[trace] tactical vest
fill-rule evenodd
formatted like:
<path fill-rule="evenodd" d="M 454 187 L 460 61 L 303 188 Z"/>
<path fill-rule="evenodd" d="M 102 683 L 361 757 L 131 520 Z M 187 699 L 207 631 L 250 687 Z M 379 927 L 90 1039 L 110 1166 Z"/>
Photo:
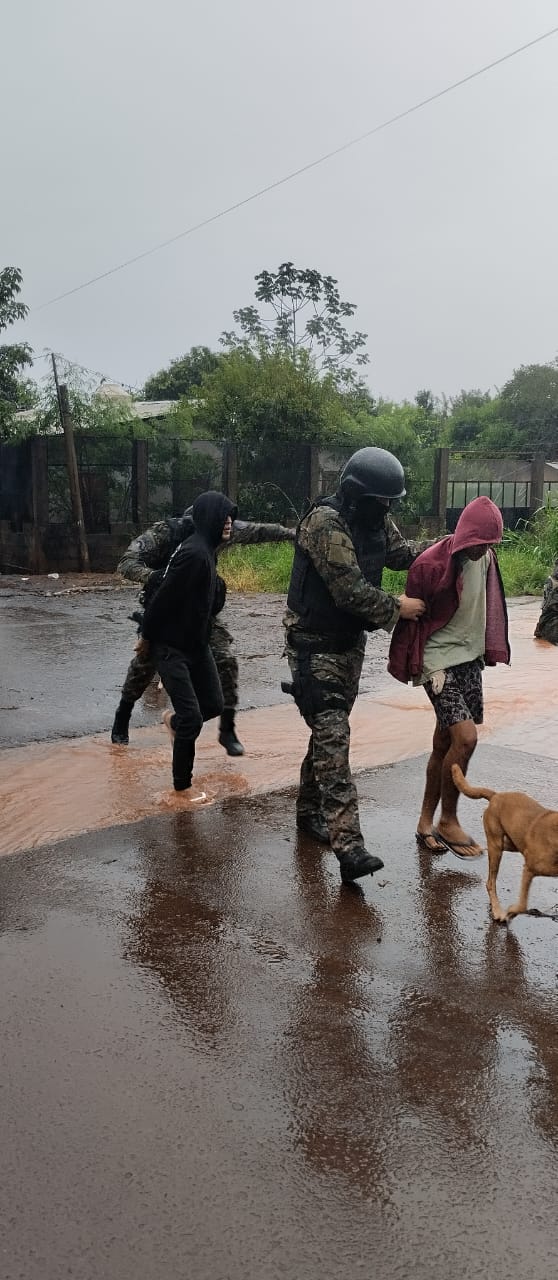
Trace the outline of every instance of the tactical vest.
<path fill-rule="evenodd" d="M 298 615 L 301 629 L 319 634 L 340 642 L 348 649 L 356 642 L 363 628 L 362 624 L 355 615 L 338 607 L 323 579 L 304 550 L 300 547 L 297 534 L 292 572 L 287 601 L 288 607 Z M 352 524 L 344 512 L 343 517 L 349 526 L 358 563 L 365 579 L 374 587 L 381 588 L 382 572 L 385 565 L 387 541 L 385 527 L 372 531 Z M 313 505 L 311 511 L 322 505 L 330 507 L 337 512 L 341 511 L 341 500 L 335 496 L 322 499 Z M 303 519 L 308 519 L 309 512 Z"/>

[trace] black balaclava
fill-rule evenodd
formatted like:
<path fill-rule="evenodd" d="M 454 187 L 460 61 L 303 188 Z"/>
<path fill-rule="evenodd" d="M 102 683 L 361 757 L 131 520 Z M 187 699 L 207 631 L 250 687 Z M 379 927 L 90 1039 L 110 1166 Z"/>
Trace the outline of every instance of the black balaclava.
<path fill-rule="evenodd" d="M 363 532 L 378 532 L 384 528 L 384 522 L 391 504 L 384 502 L 373 496 L 365 496 L 349 502 L 343 499 L 343 494 L 339 493 L 342 504 L 342 510 L 346 517 L 350 526 L 357 528 Z"/>
<path fill-rule="evenodd" d="M 207 491 L 199 496 L 195 501 L 192 508 L 193 520 L 196 529 L 212 547 L 217 548 L 222 540 L 222 534 L 226 519 L 230 516 L 233 522 L 237 514 L 237 507 L 225 494 L 215 491 Z"/>

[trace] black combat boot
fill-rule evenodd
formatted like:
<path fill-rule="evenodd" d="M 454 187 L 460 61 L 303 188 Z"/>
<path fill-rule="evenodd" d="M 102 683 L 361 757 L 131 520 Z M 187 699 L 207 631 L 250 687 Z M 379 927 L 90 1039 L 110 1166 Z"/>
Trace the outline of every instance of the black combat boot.
<path fill-rule="evenodd" d="M 364 847 L 360 846 L 342 855 L 339 860 L 341 877 L 344 884 L 350 884 L 357 879 L 381 870 L 384 865 L 381 859 L 369 853 Z"/>
<path fill-rule="evenodd" d="M 314 838 L 316 841 L 325 845 L 329 845 L 330 841 L 328 829 L 325 819 L 321 813 L 315 814 L 301 814 L 297 815 L 296 823 L 298 830 Z"/>
<path fill-rule="evenodd" d="M 235 714 L 234 709 L 225 709 L 221 715 L 220 724 L 219 743 L 224 747 L 228 755 L 234 757 L 238 757 L 244 755 L 244 748 L 236 735 L 235 726 Z"/>
<path fill-rule="evenodd" d="M 111 732 L 111 739 L 112 743 L 122 745 L 127 745 L 129 741 L 129 737 L 128 733 L 130 720 L 133 709 L 134 703 L 121 699 L 117 708 Z"/>

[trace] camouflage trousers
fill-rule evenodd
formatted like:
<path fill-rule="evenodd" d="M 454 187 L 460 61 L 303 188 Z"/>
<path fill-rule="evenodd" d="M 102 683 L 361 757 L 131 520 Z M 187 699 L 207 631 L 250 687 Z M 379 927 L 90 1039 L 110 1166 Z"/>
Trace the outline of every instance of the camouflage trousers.
<path fill-rule="evenodd" d="M 364 643 L 344 653 L 314 653 L 305 655 L 287 644 L 286 651 L 293 679 L 295 701 L 311 732 L 307 753 L 301 766 L 299 794 L 297 800 L 297 817 L 308 817 L 322 814 L 326 821 L 332 848 L 338 857 L 364 842 L 360 827 L 357 792 L 351 775 L 349 759 L 350 735 L 349 717 L 357 695 L 364 654 Z"/>
<path fill-rule="evenodd" d="M 558 580 L 551 578 L 545 592 L 543 607 L 534 633 L 536 638 L 546 640 L 553 644 L 558 645 Z"/>
<path fill-rule="evenodd" d="M 233 642 L 231 634 L 219 618 L 213 618 L 211 626 L 209 642 L 216 663 L 222 690 L 225 709 L 235 710 L 238 704 L 238 662 L 232 646 Z M 149 656 L 142 659 L 136 654 L 130 663 L 120 697 L 125 701 L 134 703 L 139 700 L 157 673 L 154 662 Z"/>

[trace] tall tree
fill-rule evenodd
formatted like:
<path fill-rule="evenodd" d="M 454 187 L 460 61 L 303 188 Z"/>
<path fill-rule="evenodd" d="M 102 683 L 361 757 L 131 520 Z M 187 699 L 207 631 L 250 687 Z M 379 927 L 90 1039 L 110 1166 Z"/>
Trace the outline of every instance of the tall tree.
<path fill-rule="evenodd" d="M 353 316 L 357 305 L 341 300 L 336 280 L 313 269 L 299 269 L 289 262 L 281 265 L 277 272 L 263 271 L 256 276 L 255 300 L 265 306 L 261 311 L 254 305 L 246 306 L 232 313 L 240 331 L 226 331 L 220 340 L 229 350 L 245 345 L 257 353 L 283 350 L 296 363 L 302 351 L 309 355 L 319 371 L 333 376 L 337 382 L 348 384 L 357 381 L 356 369 L 367 364 L 369 358 L 365 350 L 367 335 L 361 331 L 349 332 L 344 321 Z"/>
<path fill-rule="evenodd" d="M 519 367 L 502 389 L 501 396 L 503 415 L 510 423 L 521 442 L 521 447 L 527 450 L 543 450 L 550 460 L 558 458 L 558 360 L 545 364 L 533 364 Z"/>
<path fill-rule="evenodd" d="M 32 393 L 29 381 L 21 378 L 22 371 L 32 363 L 32 354 L 30 346 L 26 343 L 0 345 L 0 434 L 9 434 L 15 411 L 20 408 L 27 408 L 32 402 Z M 25 318 L 29 309 L 18 297 L 21 290 L 22 274 L 18 267 L 6 267 L 0 271 L 0 333 L 7 329 L 17 321 Z"/>
<path fill-rule="evenodd" d="M 191 395 L 200 386 L 205 375 L 212 373 L 218 366 L 221 357 L 206 346 L 199 345 L 191 348 L 189 352 L 172 360 L 167 368 L 161 370 L 150 377 L 145 384 L 144 394 L 145 400 L 177 400 Z"/>

